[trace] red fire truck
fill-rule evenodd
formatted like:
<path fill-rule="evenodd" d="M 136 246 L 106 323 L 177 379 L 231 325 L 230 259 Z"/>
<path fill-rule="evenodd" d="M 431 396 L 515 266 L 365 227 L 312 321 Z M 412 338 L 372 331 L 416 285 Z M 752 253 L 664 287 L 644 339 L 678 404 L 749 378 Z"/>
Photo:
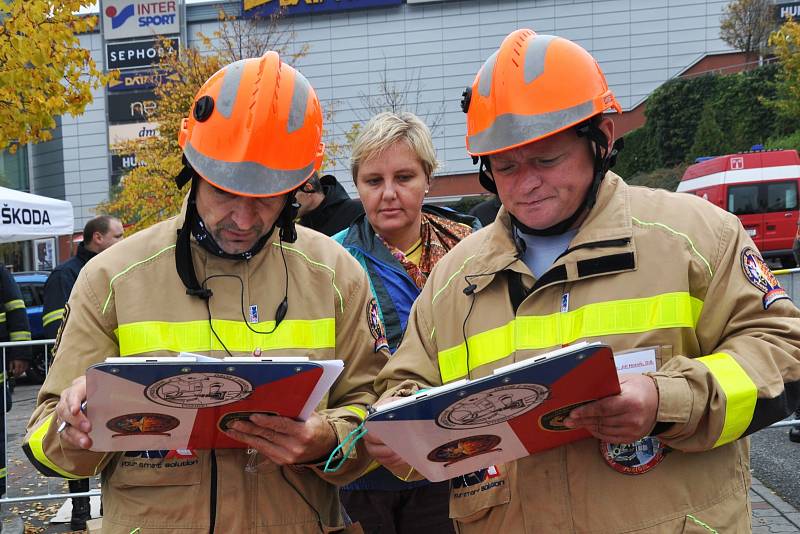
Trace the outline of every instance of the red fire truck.
<path fill-rule="evenodd" d="M 697 195 L 738 216 L 742 224 L 765 258 L 779 258 L 783 267 L 795 266 L 792 250 L 798 230 L 798 182 L 800 178 L 800 158 L 796 150 L 760 150 L 711 158 L 692 165 L 685 171 L 677 190 Z"/>

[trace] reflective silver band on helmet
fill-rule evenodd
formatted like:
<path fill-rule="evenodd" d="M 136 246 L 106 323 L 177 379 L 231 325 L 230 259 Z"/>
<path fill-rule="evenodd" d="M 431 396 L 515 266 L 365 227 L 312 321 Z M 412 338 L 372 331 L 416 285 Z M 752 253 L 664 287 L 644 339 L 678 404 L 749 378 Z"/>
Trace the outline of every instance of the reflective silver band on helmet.
<path fill-rule="evenodd" d="M 198 152 L 189 141 L 184 149 L 184 154 L 191 165 L 202 177 L 224 189 L 246 195 L 267 196 L 280 194 L 296 188 L 310 176 L 314 169 L 314 161 L 304 168 L 293 170 L 284 170 L 272 169 L 254 162 L 227 162 L 210 158 Z"/>
<path fill-rule="evenodd" d="M 232 113 L 242 76 L 247 60 L 243 59 L 235 62 L 225 67 L 224 72 L 222 85 L 216 103 L 216 110 L 228 120 Z"/>
<path fill-rule="evenodd" d="M 537 35 L 532 40 L 527 47 L 526 52 L 524 66 L 524 80 L 526 84 L 530 83 L 541 75 L 544 71 L 544 66 L 547 49 L 552 41 L 559 37 L 551 35 Z"/>
<path fill-rule="evenodd" d="M 593 99 L 567 109 L 533 115 L 505 114 L 498 116 L 490 127 L 474 135 L 468 136 L 468 152 L 473 155 L 481 155 L 496 152 L 523 144 L 529 141 L 542 137 L 588 118 L 596 113 Z"/>
<path fill-rule="evenodd" d="M 487 59 L 478 74 L 478 91 L 481 96 L 488 97 L 490 94 L 495 65 L 499 51 L 499 49 Z"/>
<path fill-rule="evenodd" d="M 287 130 L 290 134 L 302 128 L 305 119 L 308 101 L 308 97 L 311 87 L 306 78 L 298 71 L 296 71 L 290 110 L 289 111 Z"/>

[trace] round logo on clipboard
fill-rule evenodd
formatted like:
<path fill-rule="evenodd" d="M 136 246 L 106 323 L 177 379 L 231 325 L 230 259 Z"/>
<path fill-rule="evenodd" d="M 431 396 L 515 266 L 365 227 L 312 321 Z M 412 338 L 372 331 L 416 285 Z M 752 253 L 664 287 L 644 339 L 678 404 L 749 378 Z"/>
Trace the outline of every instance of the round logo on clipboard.
<path fill-rule="evenodd" d="M 444 428 L 461 430 L 484 427 L 504 422 L 525 413 L 539 405 L 549 397 L 550 391 L 548 387 L 538 384 L 513 384 L 498 387 L 480 392 L 459 400 L 449 406 L 439 414 L 436 420 L 437 425 Z"/>
<path fill-rule="evenodd" d="M 499 436 L 486 434 L 488 435 L 478 435 L 460 438 L 446 443 L 433 450 L 428 454 L 427 459 L 433 462 L 444 463 L 446 467 L 460 461 L 491 452 L 502 450 L 496 447 L 502 442 Z"/>
<path fill-rule="evenodd" d="M 152 384 L 146 388 L 145 394 L 148 399 L 158 404 L 171 407 L 195 409 L 225 405 L 248 397 L 254 391 L 251 383 L 239 377 L 221 373 L 189 373 L 165 378 Z"/>
<path fill-rule="evenodd" d="M 180 422 L 177 418 L 167 414 L 151 413 L 132 413 L 115 417 L 106 422 L 106 427 L 114 433 L 112 437 L 139 435 L 153 435 L 170 436 L 169 431 L 179 426 Z"/>

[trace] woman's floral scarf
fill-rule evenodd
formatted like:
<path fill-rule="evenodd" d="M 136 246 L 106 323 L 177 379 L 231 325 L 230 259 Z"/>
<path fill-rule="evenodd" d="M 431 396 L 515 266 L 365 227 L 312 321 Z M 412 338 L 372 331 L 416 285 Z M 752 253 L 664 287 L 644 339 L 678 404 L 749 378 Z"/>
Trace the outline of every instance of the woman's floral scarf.
<path fill-rule="evenodd" d="M 419 266 L 408 260 L 402 251 L 386 242 L 382 236 L 378 236 L 390 252 L 401 264 L 419 289 L 423 287 L 431 270 L 440 259 L 460 241 L 473 231 L 470 226 L 441 217 L 422 212 L 421 239 L 422 252 Z"/>

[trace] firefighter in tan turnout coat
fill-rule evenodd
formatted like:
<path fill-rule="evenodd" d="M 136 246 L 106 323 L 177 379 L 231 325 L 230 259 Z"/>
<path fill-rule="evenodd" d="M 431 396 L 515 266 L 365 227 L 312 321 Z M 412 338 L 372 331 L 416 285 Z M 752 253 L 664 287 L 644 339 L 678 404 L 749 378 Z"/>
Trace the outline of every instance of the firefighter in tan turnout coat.
<path fill-rule="evenodd" d="M 336 485 L 355 479 L 370 462 L 362 447 L 334 455 L 332 465 L 343 462 L 335 473 L 324 472 L 325 460 L 365 416 L 366 405 L 376 400 L 371 383 L 388 354 L 375 353 L 373 333 L 382 331 L 369 314 L 371 295 L 366 275 L 348 253 L 321 234 L 294 226 L 294 193 L 319 167 L 323 155 L 321 109 L 313 88 L 299 72 L 280 61 L 275 51 L 260 58 L 241 60 L 217 72 L 201 89 L 179 135 L 187 164 L 178 181 L 193 182 L 181 215 L 144 230 L 90 261 L 81 272 L 70 299 L 53 366 L 41 390 L 24 445 L 29 457 L 46 474 L 71 478 L 102 475 L 103 532 L 119 533 L 180 532 L 259 532 L 289 534 L 338 531 L 345 527 Z M 89 421 L 79 410 L 86 393 L 85 368 L 110 356 L 174 355 L 184 350 L 216 357 L 252 354 L 257 347 L 265 354 L 344 360 L 344 371 L 317 410 L 306 422 L 260 414 L 231 424 L 229 435 L 252 448 L 179 451 L 141 451 L 113 454 L 90 451 Z"/>
<path fill-rule="evenodd" d="M 749 434 L 791 414 L 798 402 L 800 314 L 772 275 L 736 217 L 697 197 L 629 186 L 608 170 L 614 156 L 613 123 L 601 113 L 619 108 L 596 62 L 584 49 L 565 39 L 518 29 L 483 66 L 462 102 L 468 121 L 467 149 L 481 161 L 481 183 L 498 193 L 504 206 L 493 224 L 462 241 L 435 268 L 414 307 L 402 345 L 376 379 L 376 388 L 384 399 L 462 378 L 485 376 L 500 366 L 577 341 L 602 341 L 613 348 L 620 371 L 621 393 L 571 410 L 564 423 L 570 428 L 586 427 L 593 437 L 489 469 L 452 481 L 450 512 L 461 533 L 749 532 Z M 367 434 L 369 452 L 396 473 L 408 473 L 399 456 Z"/>

